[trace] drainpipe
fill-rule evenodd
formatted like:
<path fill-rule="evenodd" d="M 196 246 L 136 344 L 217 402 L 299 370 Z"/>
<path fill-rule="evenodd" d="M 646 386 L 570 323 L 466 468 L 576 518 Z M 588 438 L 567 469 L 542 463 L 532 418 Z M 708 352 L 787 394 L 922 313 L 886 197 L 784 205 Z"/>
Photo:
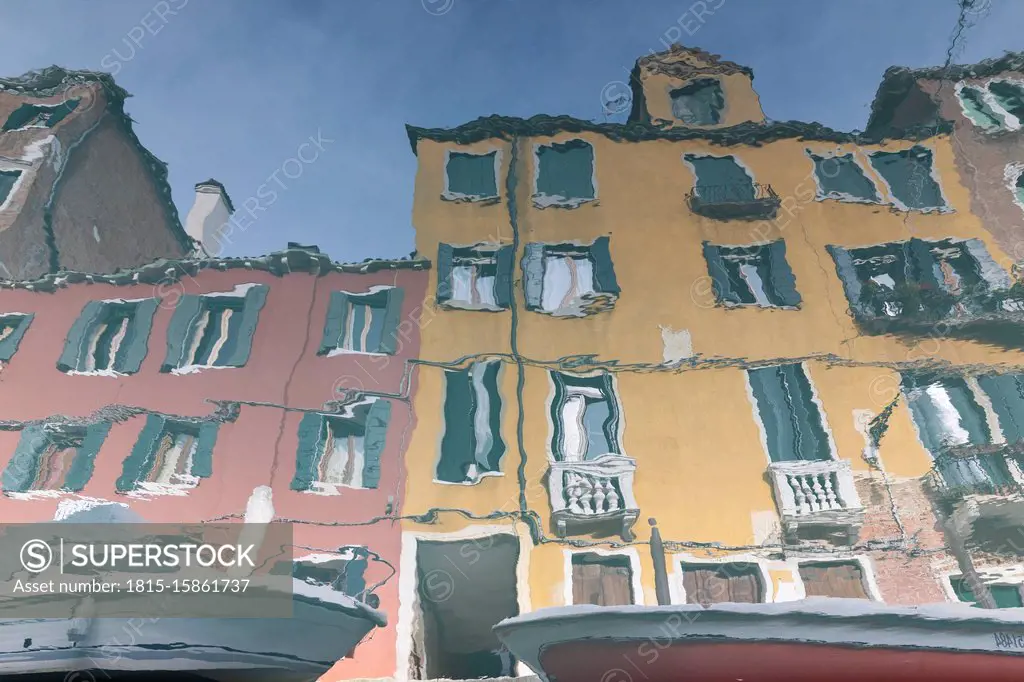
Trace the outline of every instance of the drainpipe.
<path fill-rule="evenodd" d="M 959 567 L 977 601 L 977 605 L 982 608 L 991 609 L 998 608 L 987 585 L 982 581 L 975 568 L 966 546 L 965 540 L 957 527 L 970 526 L 966 518 L 959 525 L 956 520 L 962 515 L 955 512 L 947 518 L 943 524 L 944 535 L 951 552 L 956 559 Z M 970 513 L 965 509 L 960 509 L 962 514 Z"/>
<path fill-rule="evenodd" d="M 648 518 L 651 529 L 650 549 L 654 568 L 655 580 L 655 588 L 658 605 L 671 605 L 671 600 L 663 543 L 655 518 Z"/>

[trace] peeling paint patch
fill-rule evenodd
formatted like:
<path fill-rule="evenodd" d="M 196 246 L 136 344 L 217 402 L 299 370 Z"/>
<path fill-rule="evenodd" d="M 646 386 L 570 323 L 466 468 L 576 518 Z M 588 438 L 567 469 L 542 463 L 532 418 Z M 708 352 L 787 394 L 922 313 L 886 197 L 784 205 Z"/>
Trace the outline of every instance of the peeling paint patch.
<path fill-rule="evenodd" d="M 160 496 L 188 496 L 188 491 L 198 486 L 199 477 L 188 475 L 177 475 L 183 481 L 176 483 L 161 483 L 146 481 L 136 481 L 136 488 L 126 493 L 127 496 L 139 499 L 147 499 Z"/>
<path fill-rule="evenodd" d="M 675 330 L 668 326 L 659 325 L 663 346 L 663 363 L 666 365 L 672 365 L 677 363 L 694 355 L 693 351 L 691 334 L 687 329 Z"/>
<path fill-rule="evenodd" d="M 272 498 L 272 487 L 264 485 L 255 487 L 247 502 L 245 517 L 245 523 L 254 524 L 270 523 L 273 519 L 275 515 L 275 511 Z"/>
<path fill-rule="evenodd" d="M 778 514 L 775 510 L 751 511 L 751 520 L 753 535 L 753 544 L 758 545 L 766 545 L 777 544 L 781 542 L 781 527 Z"/>
<path fill-rule="evenodd" d="M 869 409 L 853 409 L 853 415 L 854 429 L 861 434 L 866 444 L 862 450 L 862 457 L 865 461 L 872 462 L 876 462 L 878 458 L 878 449 L 872 438 L 871 431 L 871 425 L 876 415 Z"/>
<path fill-rule="evenodd" d="M 83 512 L 96 507 L 112 505 L 116 505 L 127 509 L 128 505 L 125 503 L 109 501 L 99 498 L 81 497 L 77 499 L 64 499 L 59 502 L 53 521 L 61 521 L 78 513 Z"/>

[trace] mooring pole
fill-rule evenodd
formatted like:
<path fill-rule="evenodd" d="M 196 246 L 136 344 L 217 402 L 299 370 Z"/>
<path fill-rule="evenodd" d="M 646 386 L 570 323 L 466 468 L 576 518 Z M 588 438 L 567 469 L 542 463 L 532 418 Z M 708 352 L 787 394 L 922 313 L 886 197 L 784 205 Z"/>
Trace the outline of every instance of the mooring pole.
<path fill-rule="evenodd" d="M 648 518 L 651 529 L 650 549 L 654 568 L 656 594 L 658 605 L 671 605 L 671 600 L 663 543 L 655 518 Z"/>

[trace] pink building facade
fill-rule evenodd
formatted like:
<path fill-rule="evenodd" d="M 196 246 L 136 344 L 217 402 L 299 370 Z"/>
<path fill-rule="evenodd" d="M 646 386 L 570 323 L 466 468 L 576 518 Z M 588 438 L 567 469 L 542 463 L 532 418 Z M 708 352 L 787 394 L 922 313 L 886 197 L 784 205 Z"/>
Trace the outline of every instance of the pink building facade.
<path fill-rule="evenodd" d="M 389 615 L 389 626 L 374 632 L 323 679 L 391 676 L 395 668 L 394 616 L 397 612 L 404 443 L 414 424 L 410 399 L 415 387 L 415 369 L 428 262 L 419 260 L 371 261 L 353 265 L 335 264 L 312 247 L 295 246 L 263 258 L 162 261 L 114 276 L 62 273 L 37 280 L 0 283 L 0 464 L 4 494 L 0 499 L 0 513 L 6 522 L 45 522 L 94 505 L 120 502 L 150 522 L 293 521 L 297 560 L 336 571 L 327 579 Z"/>

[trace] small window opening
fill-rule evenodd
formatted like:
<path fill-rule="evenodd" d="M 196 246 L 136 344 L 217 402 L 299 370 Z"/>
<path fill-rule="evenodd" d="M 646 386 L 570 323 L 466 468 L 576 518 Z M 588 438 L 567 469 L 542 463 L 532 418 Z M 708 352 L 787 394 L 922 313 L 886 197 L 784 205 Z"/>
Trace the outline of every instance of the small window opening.
<path fill-rule="evenodd" d="M 723 92 L 719 81 L 714 79 L 700 79 L 681 88 L 672 91 L 670 95 L 672 102 L 672 112 L 674 117 L 692 125 L 714 125 L 719 123 L 721 119 L 721 112 L 725 104 Z"/>
<path fill-rule="evenodd" d="M 574 553 L 571 560 L 572 570 L 573 604 L 590 604 L 604 606 L 631 605 L 635 603 L 635 597 L 632 586 L 632 570 L 628 557 L 602 555 L 594 553 Z"/>

